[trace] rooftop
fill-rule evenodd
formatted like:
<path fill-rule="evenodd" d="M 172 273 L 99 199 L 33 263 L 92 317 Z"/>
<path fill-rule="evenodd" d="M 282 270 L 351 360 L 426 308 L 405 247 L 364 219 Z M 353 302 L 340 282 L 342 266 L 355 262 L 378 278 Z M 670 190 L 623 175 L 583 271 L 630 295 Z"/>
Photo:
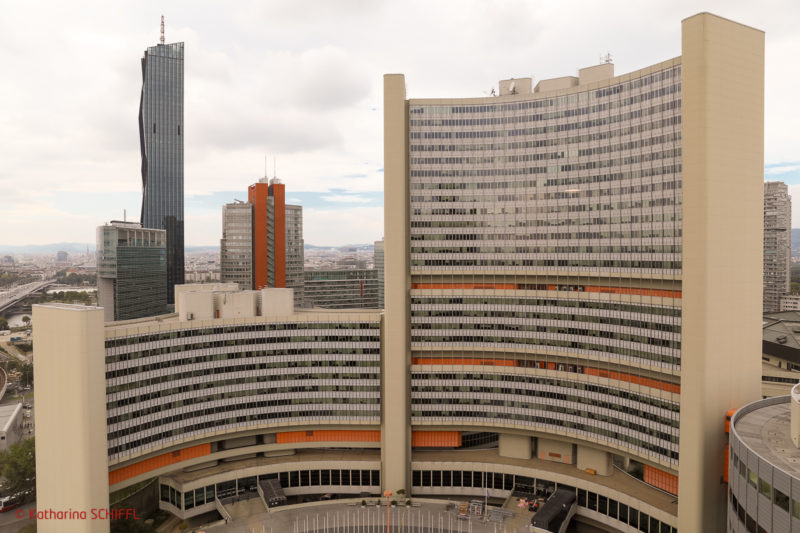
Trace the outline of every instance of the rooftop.
<path fill-rule="evenodd" d="M 771 464 L 796 478 L 800 478 L 800 449 L 796 448 L 791 440 L 790 427 L 790 410 L 789 395 L 759 402 L 752 411 L 745 412 L 734 419 L 734 426 L 737 434 L 743 443 Z"/>

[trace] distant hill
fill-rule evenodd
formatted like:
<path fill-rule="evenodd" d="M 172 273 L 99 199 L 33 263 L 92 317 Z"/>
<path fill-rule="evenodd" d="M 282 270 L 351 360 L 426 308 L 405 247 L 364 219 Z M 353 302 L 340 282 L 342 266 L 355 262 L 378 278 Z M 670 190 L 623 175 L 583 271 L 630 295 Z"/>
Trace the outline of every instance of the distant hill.
<path fill-rule="evenodd" d="M 52 243 L 54 244 L 34 245 L 0 245 L 0 254 L 54 254 L 59 251 L 64 251 L 73 254 L 85 254 L 88 247 L 91 254 L 95 251 L 95 243 Z"/>

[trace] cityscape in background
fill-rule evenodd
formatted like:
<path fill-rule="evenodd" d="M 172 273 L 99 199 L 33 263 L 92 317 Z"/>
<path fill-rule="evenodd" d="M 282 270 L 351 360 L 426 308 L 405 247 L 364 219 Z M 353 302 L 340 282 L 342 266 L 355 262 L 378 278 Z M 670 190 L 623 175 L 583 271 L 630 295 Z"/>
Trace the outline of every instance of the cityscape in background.
<path fill-rule="evenodd" d="M 335 247 L 316 246 L 303 237 L 310 227 L 290 176 L 254 176 L 246 190 L 219 203 L 221 237 L 217 246 L 185 246 L 184 137 L 193 133 L 184 121 L 184 62 L 192 48 L 164 40 L 144 48 L 138 120 L 142 194 L 140 220 L 93 220 L 96 242 L 0 248 L 0 511 L 35 509 L 20 522 L 0 520 L 0 531 L 27 531 L 38 509 L 76 511 L 56 520 L 37 518 L 36 531 L 123 531 L 127 519 L 87 521 L 81 509 L 137 509 L 145 531 L 321 531 L 359 530 L 519 533 L 800 531 L 800 229 L 793 229 L 790 187 L 764 175 L 764 32 L 706 12 L 682 20 L 682 55 L 621 75 L 608 54 L 600 62 L 559 78 L 500 80 L 490 94 L 468 98 L 408 98 L 404 74 L 384 77 L 384 219 L 374 221 L 374 241 Z M 20 475 L 13 455 L 35 457 Z"/>

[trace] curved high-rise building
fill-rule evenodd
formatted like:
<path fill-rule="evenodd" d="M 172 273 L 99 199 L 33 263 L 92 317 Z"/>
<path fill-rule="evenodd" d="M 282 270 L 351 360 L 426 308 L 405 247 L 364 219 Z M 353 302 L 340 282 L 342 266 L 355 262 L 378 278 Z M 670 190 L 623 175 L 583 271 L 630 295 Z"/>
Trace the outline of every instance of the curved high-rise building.
<path fill-rule="evenodd" d="M 763 33 L 706 13 L 683 20 L 683 56 L 616 77 L 610 63 L 582 69 L 577 76 L 538 81 L 535 87 L 530 78 L 501 81 L 498 97 L 407 99 L 403 75 L 385 76 L 386 315 L 385 360 L 395 378 L 384 392 L 387 398 L 407 394 L 410 402 L 386 405 L 393 411 L 384 421 L 384 456 L 414 458 L 413 430 L 497 431 L 501 456 L 577 465 L 576 471 L 610 475 L 617 460 L 641 462 L 645 481 L 679 497 L 679 522 L 683 531 L 712 531 L 725 520 L 722 456 L 726 437 L 721 425 L 725 411 L 758 397 L 763 154 Z M 415 469 L 398 460 L 386 470 L 391 485 L 416 485 Z"/>
<path fill-rule="evenodd" d="M 167 291 L 168 303 L 174 303 L 174 285 L 184 283 L 184 68 L 184 42 L 149 46 L 142 59 L 142 86 L 139 115 L 139 123 L 143 196 L 141 218 L 142 227 L 167 230 Z"/>

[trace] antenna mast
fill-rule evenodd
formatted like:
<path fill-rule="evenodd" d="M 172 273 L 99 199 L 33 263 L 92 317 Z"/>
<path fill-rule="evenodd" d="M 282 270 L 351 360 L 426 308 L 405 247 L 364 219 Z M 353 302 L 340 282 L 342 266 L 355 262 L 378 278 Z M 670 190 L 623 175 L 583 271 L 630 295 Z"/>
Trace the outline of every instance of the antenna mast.
<path fill-rule="evenodd" d="M 160 35 L 160 42 L 162 45 L 165 44 L 165 30 L 164 15 L 161 16 Z"/>

